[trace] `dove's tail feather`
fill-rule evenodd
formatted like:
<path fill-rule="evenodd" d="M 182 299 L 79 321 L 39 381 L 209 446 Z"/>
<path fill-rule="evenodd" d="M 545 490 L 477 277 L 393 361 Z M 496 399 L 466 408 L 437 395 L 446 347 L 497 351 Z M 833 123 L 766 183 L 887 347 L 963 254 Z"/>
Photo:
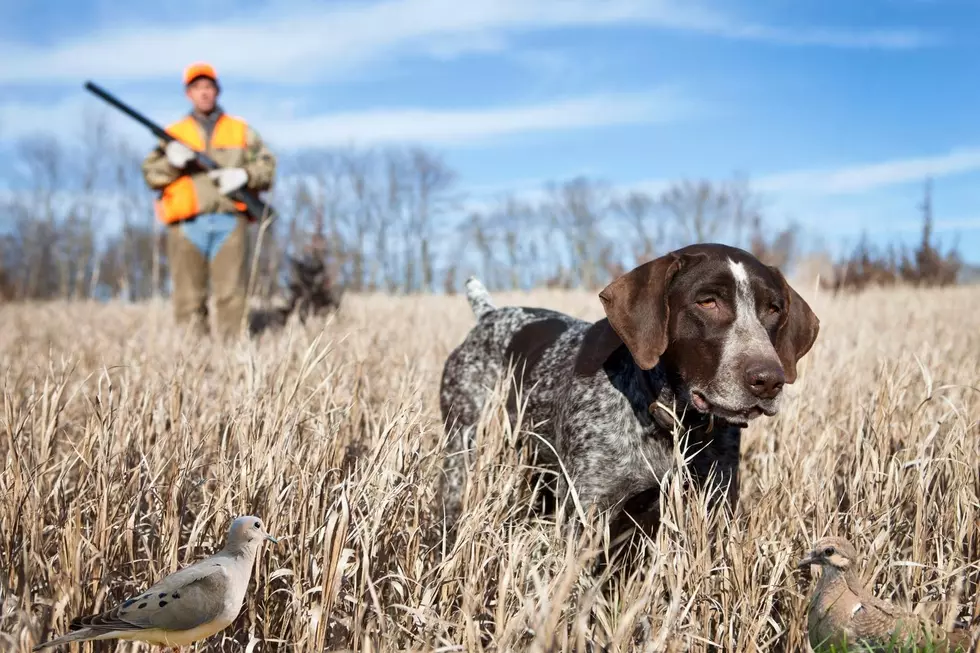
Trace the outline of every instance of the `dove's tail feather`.
<path fill-rule="evenodd" d="M 81 629 L 70 632 L 60 637 L 35 645 L 31 651 L 38 651 L 46 648 L 53 647 L 72 642 L 93 639 L 105 633 L 104 632 L 87 628 L 81 628 Z"/>
<path fill-rule="evenodd" d="M 465 284 L 467 299 L 477 319 L 481 319 L 484 315 L 496 309 L 496 307 L 492 302 L 489 293 L 484 285 L 475 277 L 469 277 Z"/>

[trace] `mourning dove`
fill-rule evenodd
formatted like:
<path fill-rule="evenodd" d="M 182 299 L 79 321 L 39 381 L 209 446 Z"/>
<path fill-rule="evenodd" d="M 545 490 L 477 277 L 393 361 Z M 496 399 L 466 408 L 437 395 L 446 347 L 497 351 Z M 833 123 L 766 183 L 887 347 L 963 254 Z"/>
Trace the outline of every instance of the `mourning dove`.
<path fill-rule="evenodd" d="M 800 569 L 813 565 L 821 566 L 821 574 L 813 594 L 808 613 L 808 631 L 810 644 L 814 651 L 959 651 L 971 651 L 971 633 L 965 629 L 946 632 L 937 623 L 903 610 L 888 602 L 873 596 L 860 579 L 854 567 L 858 558 L 856 549 L 848 540 L 838 537 L 826 537 L 817 541 L 809 555 L 798 563 Z"/>
<path fill-rule="evenodd" d="M 277 539 L 265 531 L 261 520 L 254 516 L 239 516 L 230 525 L 224 548 L 210 557 L 175 572 L 136 596 L 106 611 L 73 619 L 66 635 L 35 646 L 33 651 L 75 641 L 114 639 L 141 641 L 170 648 L 179 652 L 181 647 L 215 634 L 232 623 L 239 613 L 248 586 L 255 557 L 265 539 L 277 544 Z"/>

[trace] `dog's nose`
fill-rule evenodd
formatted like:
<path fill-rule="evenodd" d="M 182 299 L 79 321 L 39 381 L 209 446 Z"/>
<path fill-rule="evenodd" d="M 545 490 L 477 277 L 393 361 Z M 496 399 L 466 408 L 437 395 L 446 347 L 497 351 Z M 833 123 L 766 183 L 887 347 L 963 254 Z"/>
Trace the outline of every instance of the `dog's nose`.
<path fill-rule="evenodd" d="M 749 363 L 745 369 L 745 380 L 751 392 L 760 399 L 773 399 L 779 394 L 785 382 L 784 372 L 779 364 L 774 361 L 757 361 Z"/>

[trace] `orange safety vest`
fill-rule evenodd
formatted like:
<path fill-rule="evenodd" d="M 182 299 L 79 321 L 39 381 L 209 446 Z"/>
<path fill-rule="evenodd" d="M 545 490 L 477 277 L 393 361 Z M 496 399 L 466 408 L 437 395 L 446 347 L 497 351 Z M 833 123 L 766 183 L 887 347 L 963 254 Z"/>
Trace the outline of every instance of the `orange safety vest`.
<path fill-rule="evenodd" d="M 199 212 L 199 203 L 196 189 L 190 176 L 182 175 L 165 187 L 156 203 L 158 217 L 165 225 L 196 216 Z M 245 149 L 246 145 L 247 123 L 242 119 L 222 114 L 213 128 L 209 145 L 211 149 Z M 197 152 L 203 152 L 206 148 L 202 135 L 202 130 L 194 118 L 189 115 L 165 128 L 167 133 Z M 243 202 L 234 202 L 237 209 L 243 212 L 247 209 Z"/>

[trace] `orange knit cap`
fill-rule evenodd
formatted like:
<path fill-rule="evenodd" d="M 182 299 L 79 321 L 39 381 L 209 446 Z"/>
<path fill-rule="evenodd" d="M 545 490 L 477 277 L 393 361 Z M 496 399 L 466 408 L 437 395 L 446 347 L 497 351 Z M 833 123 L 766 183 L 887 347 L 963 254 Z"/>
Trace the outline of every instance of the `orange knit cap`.
<path fill-rule="evenodd" d="M 186 86 L 195 79 L 202 76 L 209 78 L 217 84 L 217 76 L 213 67 L 209 64 L 201 62 L 191 64 L 185 69 L 184 76 L 184 85 Z"/>

